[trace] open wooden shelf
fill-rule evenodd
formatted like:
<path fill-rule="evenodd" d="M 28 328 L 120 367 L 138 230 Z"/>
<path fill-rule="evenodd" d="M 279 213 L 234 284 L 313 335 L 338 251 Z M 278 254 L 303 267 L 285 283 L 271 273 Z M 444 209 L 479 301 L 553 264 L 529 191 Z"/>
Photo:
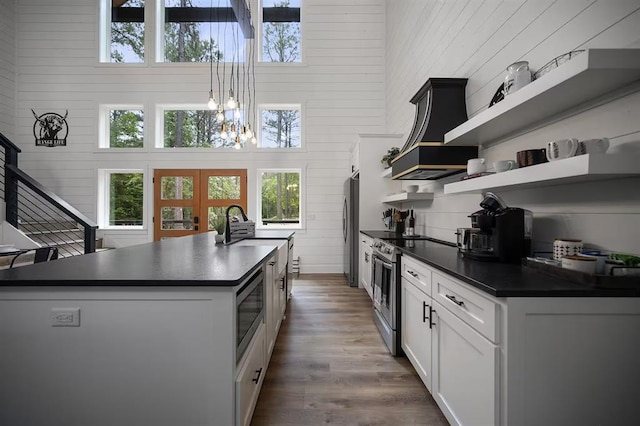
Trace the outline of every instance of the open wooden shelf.
<path fill-rule="evenodd" d="M 384 196 L 381 202 L 390 204 L 407 202 L 418 201 L 432 200 L 434 195 L 433 193 L 428 193 L 418 192 L 410 193 L 405 192 Z"/>
<path fill-rule="evenodd" d="M 629 176 L 640 175 L 640 154 L 618 153 L 614 154 L 588 154 L 494 174 L 452 183 L 444 184 L 444 194 L 450 194 L 468 192 L 479 192 L 496 189 L 505 190 L 517 188 L 538 187 L 561 184 L 620 178 Z"/>
<path fill-rule="evenodd" d="M 509 95 L 503 100 L 445 134 L 445 144 L 467 146 L 488 145 L 518 131 L 522 131 L 561 113 L 588 101 L 610 93 L 640 79 L 640 49 L 589 49 L 575 57 L 514 93 Z"/>

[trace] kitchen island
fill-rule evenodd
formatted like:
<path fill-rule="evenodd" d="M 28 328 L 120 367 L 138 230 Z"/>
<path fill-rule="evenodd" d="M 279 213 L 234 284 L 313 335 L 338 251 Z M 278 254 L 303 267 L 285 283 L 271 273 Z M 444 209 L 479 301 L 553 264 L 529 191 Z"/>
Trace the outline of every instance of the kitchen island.
<path fill-rule="evenodd" d="M 275 262 L 277 245 L 215 244 L 213 234 L 200 234 L 44 263 L 0 272 L 0 402 L 0 424 L 16 426 L 59 425 L 234 425 L 248 423 L 266 368 L 265 327 L 262 315 L 250 341 L 242 350 L 238 349 L 240 325 L 245 314 L 264 304 L 269 309 L 263 288 L 268 286 L 268 265 Z M 239 308 L 244 288 L 265 281 L 244 311 Z"/>

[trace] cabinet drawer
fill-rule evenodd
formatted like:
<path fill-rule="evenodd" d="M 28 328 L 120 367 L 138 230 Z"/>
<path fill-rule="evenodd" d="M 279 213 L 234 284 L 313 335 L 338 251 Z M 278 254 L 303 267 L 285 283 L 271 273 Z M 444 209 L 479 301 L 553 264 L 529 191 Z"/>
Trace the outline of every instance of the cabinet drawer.
<path fill-rule="evenodd" d="M 265 350 L 265 328 L 262 324 L 258 329 L 246 357 L 245 357 L 236 380 L 236 424 L 242 426 L 250 424 L 253 412 L 266 371 Z"/>
<path fill-rule="evenodd" d="M 485 297 L 470 289 L 468 285 L 438 273 L 434 271 L 433 276 L 433 298 L 466 323 L 493 342 L 498 342 L 499 335 L 497 318 L 498 316 L 499 304 Z"/>
<path fill-rule="evenodd" d="M 427 295 L 431 295 L 432 287 L 432 273 L 430 268 L 418 261 L 406 256 L 401 256 L 401 275 L 414 284 Z"/>

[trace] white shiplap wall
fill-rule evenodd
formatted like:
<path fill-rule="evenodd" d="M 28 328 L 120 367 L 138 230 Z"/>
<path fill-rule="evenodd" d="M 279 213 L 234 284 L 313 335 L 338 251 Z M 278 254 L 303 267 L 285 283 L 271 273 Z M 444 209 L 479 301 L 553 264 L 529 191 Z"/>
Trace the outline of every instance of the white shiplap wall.
<path fill-rule="evenodd" d="M 13 141 L 14 133 L 15 99 L 16 84 L 15 61 L 16 56 L 15 43 L 15 0 L 0 0 L 0 39 L 3 43 L 0 43 L 0 132 Z"/>
<path fill-rule="evenodd" d="M 252 151 L 172 153 L 151 148 L 156 138 L 153 127 L 148 127 L 147 150 L 135 153 L 97 152 L 98 106 L 102 103 L 143 103 L 147 117 L 153 113 L 155 105 L 165 103 L 206 103 L 209 84 L 208 64 L 155 64 L 124 66 L 98 63 L 98 2 L 91 0 L 20 0 L 17 8 L 18 74 L 19 83 L 16 116 L 16 142 L 23 150 L 21 165 L 33 176 L 91 218 L 96 218 L 97 169 L 102 168 L 142 168 L 151 175 L 154 168 L 247 168 L 249 172 L 249 216 L 255 216 L 256 169 L 272 167 L 302 167 L 306 172 L 305 205 L 305 229 L 296 233 L 295 255 L 301 257 L 302 272 L 342 272 L 343 247 L 341 224 L 343 183 L 348 176 L 349 149 L 359 133 L 379 133 L 384 131 L 385 0 L 303 0 L 302 22 L 304 57 L 303 65 L 257 64 L 257 103 L 299 103 L 303 105 L 304 150 L 296 153 L 269 153 Z M 40 113 L 51 111 L 64 113 L 68 108 L 70 130 L 67 147 L 53 148 L 34 147 L 32 132 L 33 120 L 31 108 Z M 145 231 L 104 231 L 107 243 L 115 247 L 152 241 L 152 229 Z M 147 221 L 151 224 L 152 200 L 147 198 Z"/>
<path fill-rule="evenodd" d="M 569 0 L 397 1 L 388 0 L 387 5 L 387 51 L 386 56 L 387 132 L 409 134 L 416 110 L 408 101 L 429 77 L 464 77 L 469 79 L 466 92 L 468 114 L 472 116 L 484 110 L 504 77 L 506 66 L 518 60 L 527 60 L 534 71 L 556 56 L 575 49 L 592 48 L 640 48 L 640 1 Z M 530 209 L 534 212 L 534 237 L 537 249 L 548 250 L 555 237 L 580 238 L 587 244 L 606 249 L 640 253 L 640 177 L 601 182 L 499 192 L 508 204 Z M 635 84 L 626 94 L 599 105 L 590 105 L 577 113 L 487 148 L 482 154 L 490 162 L 499 159 L 515 158 L 515 153 L 523 149 L 544 147 L 548 141 L 570 137 L 582 139 L 605 136 L 612 140 L 612 151 L 640 151 L 640 84 Z M 467 214 L 479 209 L 480 195 L 442 195 L 442 182 L 421 181 L 421 185 L 434 190 L 437 196 L 431 204 L 413 205 L 419 210 L 418 231 L 440 239 L 455 241 L 454 228 L 471 226 Z"/>

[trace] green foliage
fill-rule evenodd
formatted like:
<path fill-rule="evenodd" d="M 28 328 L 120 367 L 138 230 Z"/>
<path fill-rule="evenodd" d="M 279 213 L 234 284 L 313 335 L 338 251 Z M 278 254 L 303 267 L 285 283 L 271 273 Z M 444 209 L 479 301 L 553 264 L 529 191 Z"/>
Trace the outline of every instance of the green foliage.
<path fill-rule="evenodd" d="M 144 143 L 143 134 L 143 112 L 138 110 L 112 110 L 110 113 L 110 147 L 115 148 L 142 148 Z"/>
<path fill-rule="evenodd" d="M 143 217 L 143 173 L 115 173 L 110 175 L 110 203 L 111 209 L 109 217 L 110 221 L 109 225 L 142 225 Z"/>
<path fill-rule="evenodd" d="M 276 172 L 274 173 L 263 173 L 262 178 L 262 220 L 267 221 L 271 220 L 276 221 L 299 221 L 300 203 L 300 174 L 296 172 Z"/>

